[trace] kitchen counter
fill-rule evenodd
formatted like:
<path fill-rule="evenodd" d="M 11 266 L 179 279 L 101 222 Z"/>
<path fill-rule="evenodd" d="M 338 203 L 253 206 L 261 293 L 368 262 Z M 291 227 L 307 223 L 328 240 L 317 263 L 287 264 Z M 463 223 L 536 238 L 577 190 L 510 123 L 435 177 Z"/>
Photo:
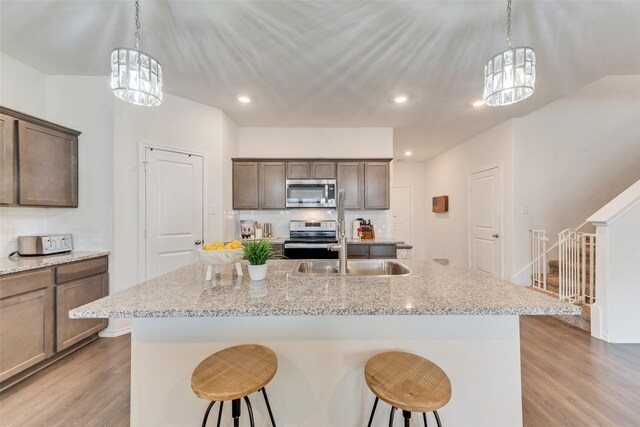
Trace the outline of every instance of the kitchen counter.
<path fill-rule="evenodd" d="M 66 253 L 43 256 L 27 257 L 19 257 L 19 256 L 0 258 L 0 276 L 55 266 L 62 264 L 110 255 L 110 252 L 104 251 L 74 251 Z"/>
<path fill-rule="evenodd" d="M 302 278 L 289 276 L 297 260 L 270 261 L 267 277 L 264 281 L 252 282 L 245 270 L 245 276 L 233 276 L 234 266 L 222 266 L 222 276 L 211 282 L 205 282 L 206 265 L 196 263 L 81 307 L 70 311 L 71 318 L 115 318 L 263 316 L 373 315 L 578 315 L 579 308 L 535 291 L 470 271 L 468 268 L 421 260 L 402 260 L 412 271 L 411 276 Z"/>
<path fill-rule="evenodd" d="M 220 277 L 211 282 L 205 282 L 206 266 L 196 263 L 70 311 L 73 318 L 110 317 L 132 318 L 131 355 L 131 425 L 163 427 L 199 425 L 208 402 L 193 395 L 189 380 L 194 367 L 210 354 L 230 346 L 249 343 L 262 344 L 272 349 L 278 357 L 278 372 L 267 388 L 278 425 L 282 427 L 316 426 L 320 427 L 366 425 L 373 398 L 365 383 L 363 369 L 368 358 L 382 351 L 401 350 L 422 355 L 442 367 L 452 381 L 453 399 L 438 413 L 448 427 L 479 425 L 522 426 L 520 366 L 519 314 L 578 314 L 578 308 L 537 292 L 473 272 L 467 268 L 430 261 L 408 260 L 402 261 L 412 269 L 412 276 L 296 278 L 289 276 L 296 260 L 270 261 L 267 279 L 259 282 L 251 282 L 248 276 L 235 277 L 232 266 L 225 266 Z M 255 425 L 269 425 L 265 405 L 258 401 L 254 409 Z M 388 425 L 388 406 L 382 403 L 373 425 L 379 427 Z"/>
<path fill-rule="evenodd" d="M 347 240 L 348 244 L 366 244 L 370 245 L 375 244 L 396 244 L 400 243 L 398 240 L 390 238 L 386 238 L 364 239 L 358 239 L 348 238 Z"/>

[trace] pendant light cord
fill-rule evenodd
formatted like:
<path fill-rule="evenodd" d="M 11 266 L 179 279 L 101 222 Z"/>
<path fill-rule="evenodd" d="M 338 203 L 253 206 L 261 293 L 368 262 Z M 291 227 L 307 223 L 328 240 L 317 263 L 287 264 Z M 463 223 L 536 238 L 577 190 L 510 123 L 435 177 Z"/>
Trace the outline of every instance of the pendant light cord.
<path fill-rule="evenodd" d="M 136 29 L 135 33 L 136 41 L 135 48 L 138 52 L 139 50 L 139 45 L 140 37 L 139 33 L 140 27 L 139 12 L 140 10 L 139 5 L 139 1 L 135 0 L 135 19 Z"/>
<path fill-rule="evenodd" d="M 509 50 L 512 46 L 511 41 L 511 6 L 512 0 L 507 0 L 507 41 Z"/>

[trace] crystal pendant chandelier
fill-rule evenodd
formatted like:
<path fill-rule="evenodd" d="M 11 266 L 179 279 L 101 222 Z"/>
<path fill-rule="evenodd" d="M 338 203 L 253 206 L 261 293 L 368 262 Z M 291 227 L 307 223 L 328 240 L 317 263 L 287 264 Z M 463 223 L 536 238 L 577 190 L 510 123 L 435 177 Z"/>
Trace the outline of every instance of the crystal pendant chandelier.
<path fill-rule="evenodd" d="M 511 0 L 508 0 L 507 9 L 507 39 L 508 49 L 492 57 L 484 67 L 484 88 L 483 97 L 486 105 L 493 106 L 506 106 L 524 100 L 533 94 L 535 89 L 535 54 L 533 49 L 529 47 L 518 47 L 512 48 L 511 41 Z"/>
<path fill-rule="evenodd" d="M 161 104 L 163 99 L 162 86 L 162 68 L 159 62 L 151 56 L 139 50 L 139 43 L 140 39 L 139 2 L 135 0 L 135 6 L 136 40 L 135 49 L 119 48 L 114 49 L 111 55 L 111 85 L 115 96 L 129 103 L 145 106 L 156 106 Z"/>

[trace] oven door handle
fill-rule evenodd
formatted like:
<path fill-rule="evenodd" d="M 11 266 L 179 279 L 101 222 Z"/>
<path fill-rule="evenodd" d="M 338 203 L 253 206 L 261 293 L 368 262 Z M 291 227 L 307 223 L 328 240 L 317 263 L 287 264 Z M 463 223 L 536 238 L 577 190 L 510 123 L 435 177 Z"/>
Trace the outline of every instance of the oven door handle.
<path fill-rule="evenodd" d="M 314 243 L 310 244 L 304 243 L 286 243 L 284 246 L 285 249 L 328 249 L 328 248 L 330 244 L 326 243 Z"/>

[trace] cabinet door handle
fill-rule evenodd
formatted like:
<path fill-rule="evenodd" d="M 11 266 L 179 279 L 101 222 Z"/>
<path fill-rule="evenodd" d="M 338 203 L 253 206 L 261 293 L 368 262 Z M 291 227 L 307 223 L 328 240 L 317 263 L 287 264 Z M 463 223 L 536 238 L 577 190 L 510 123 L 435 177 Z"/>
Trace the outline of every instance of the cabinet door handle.
<path fill-rule="evenodd" d="M 493 238 L 497 238 L 500 236 L 497 234 L 493 234 L 492 236 Z"/>
<path fill-rule="evenodd" d="M 193 243 L 195 243 L 195 245 L 201 245 L 202 243 L 202 241 L 201 240 L 197 240 Z"/>

